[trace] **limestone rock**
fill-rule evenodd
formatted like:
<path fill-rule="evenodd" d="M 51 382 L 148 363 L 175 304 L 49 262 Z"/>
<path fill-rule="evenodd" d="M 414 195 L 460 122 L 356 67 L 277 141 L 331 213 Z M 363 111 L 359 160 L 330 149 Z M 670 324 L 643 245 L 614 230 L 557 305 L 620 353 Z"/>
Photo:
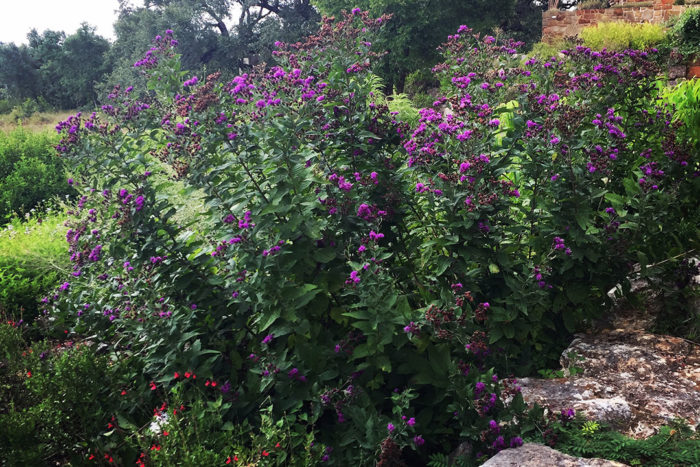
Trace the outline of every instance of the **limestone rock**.
<path fill-rule="evenodd" d="M 645 438 L 655 434 L 658 428 L 676 418 L 685 418 L 692 427 L 700 422 L 700 347 L 680 338 L 650 334 L 640 330 L 617 329 L 610 331 L 602 331 L 594 335 L 579 335 L 564 352 L 560 362 L 564 368 L 577 367 L 583 371 L 572 377 L 553 379 L 525 378 L 519 381 L 525 401 L 531 404 L 536 402 L 557 413 L 561 410 L 571 408 L 584 413 L 589 418 L 606 422 L 627 435 L 639 438 Z"/>
<path fill-rule="evenodd" d="M 483 464 L 484 467 L 539 467 L 546 466 L 569 467 L 622 467 L 626 465 L 618 462 L 595 458 L 577 458 L 564 454 L 546 446 L 532 443 L 527 443 L 518 448 L 507 449 L 500 452 Z"/>

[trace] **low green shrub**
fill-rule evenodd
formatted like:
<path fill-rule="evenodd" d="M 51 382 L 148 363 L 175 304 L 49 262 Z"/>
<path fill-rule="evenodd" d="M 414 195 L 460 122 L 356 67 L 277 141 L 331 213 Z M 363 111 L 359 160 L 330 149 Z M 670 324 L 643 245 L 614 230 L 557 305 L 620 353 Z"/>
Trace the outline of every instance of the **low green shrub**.
<path fill-rule="evenodd" d="M 22 121 L 22 120 L 30 117 L 36 113 L 40 112 L 44 112 L 52 109 L 46 100 L 41 96 L 36 99 L 27 98 L 26 100 L 13 107 L 11 113 L 11 118 L 16 121 Z"/>
<path fill-rule="evenodd" d="M 16 212 L 27 212 L 34 208 L 43 201 L 58 195 L 62 196 L 75 193 L 67 183 L 63 160 L 57 156 L 54 147 L 57 142 L 57 137 L 46 132 L 35 133 L 24 130 L 20 127 L 8 133 L 0 132 L 0 225 L 6 222 L 11 215 Z"/>
<path fill-rule="evenodd" d="M 525 440 L 549 445 L 560 451 L 578 457 L 597 457 L 622 462 L 628 465 L 661 466 L 700 465 L 700 436 L 692 430 L 684 420 L 674 420 L 669 425 L 661 427 L 658 433 L 646 439 L 633 439 L 613 430 L 609 425 L 586 419 L 572 411 L 564 411 L 560 414 L 550 414 L 546 419 L 541 410 L 534 410 L 530 415 L 537 430 L 533 430 Z"/>
<path fill-rule="evenodd" d="M 622 22 L 609 22 L 607 23 L 600 23 L 595 26 L 586 27 L 581 31 L 580 36 L 583 40 L 585 45 L 595 50 L 600 50 L 604 48 L 611 50 L 640 49 L 647 49 L 662 42 L 666 36 L 664 29 L 661 25 L 648 23 L 641 24 Z"/>
<path fill-rule="evenodd" d="M 404 123 L 377 94 L 369 66 L 378 55 L 370 49 L 372 29 L 386 22 L 356 10 L 342 18 L 326 20 L 319 36 L 301 45 L 278 44 L 278 65 L 266 71 L 260 68 L 223 83 L 216 74 L 200 80 L 182 73 L 171 30 L 155 39 L 153 49 L 138 62 L 150 79 L 148 101 L 117 90 L 102 116 L 72 116 L 62 123 L 61 151 L 70 162 L 86 200 L 70 215 L 68 238 L 74 275 L 51 294 L 47 319 L 59 333 L 94 336 L 115 362 L 134 355 L 129 394 L 113 398 L 138 404 L 181 400 L 185 408 L 202 407 L 195 420 L 173 428 L 194 448 L 198 429 L 216 431 L 199 422 L 218 404 L 223 427 L 252 427 L 253 438 L 238 438 L 254 463 L 274 439 L 261 408 L 270 409 L 270 420 L 289 424 L 280 446 L 293 446 L 298 457 L 283 463 L 304 465 L 304 454 L 319 446 L 333 447 L 327 462 L 337 465 L 382 465 L 408 458 L 423 466 L 434 452 L 450 452 L 466 440 L 473 445 L 472 461 L 522 443 L 525 406 L 516 386 L 502 375 L 526 374 L 552 365 L 574 333 L 605 313 L 610 287 L 628 282 L 634 263 L 656 263 L 698 246 L 698 160 L 669 122 L 673 110 L 657 106 L 660 53 L 597 51 L 577 46 L 550 60 L 521 60 L 517 43 L 474 34 L 462 25 L 443 48 L 445 61 L 434 69 L 444 87 L 435 104 L 422 110 L 414 127 Z M 200 193 L 204 223 L 188 226 L 173 220 L 177 207 L 163 186 L 163 164 L 182 182 L 183 194 Z M 147 436 L 139 418 L 121 408 L 113 438 L 126 441 Z M 105 454 L 130 464 L 120 444 Z M 190 451 L 172 451 L 182 462 L 194 462 Z"/>
<path fill-rule="evenodd" d="M 528 54 L 529 57 L 535 57 L 539 59 L 548 59 L 552 57 L 557 57 L 563 49 L 567 48 L 562 40 L 555 43 L 539 42 L 534 44 L 531 50 Z"/>
<path fill-rule="evenodd" d="M 691 57 L 700 53 L 700 8 L 690 8 L 683 12 L 675 22 L 671 29 L 672 41 L 672 45 L 678 48 L 679 52 L 686 57 Z"/>
<path fill-rule="evenodd" d="M 683 81 L 672 87 L 665 88 L 662 97 L 670 104 L 674 106 L 674 121 L 682 124 L 678 130 L 685 133 L 689 140 L 695 143 L 697 149 L 700 144 L 700 79 L 695 78 L 691 80 Z"/>
<path fill-rule="evenodd" d="M 97 355 L 94 346 L 86 344 L 75 344 L 71 342 L 36 342 L 29 346 L 22 339 L 21 326 L 2 323 L 0 327 L 0 407 L 0 458 L 8 465 L 47 465 L 70 462 L 84 463 L 84 455 L 89 446 L 104 446 L 109 444 L 110 419 L 120 401 L 107 396 L 122 389 L 127 383 L 120 375 L 123 366 L 109 361 L 107 355 Z"/>
<path fill-rule="evenodd" d="M 431 89 L 438 88 L 440 84 L 439 82 L 432 73 L 430 69 L 421 69 L 409 74 L 406 78 L 404 91 L 411 97 L 415 96 L 417 94 L 424 93 Z"/>
<path fill-rule="evenodd" d="M 67 229 L 62 225 L 66 218 L 64 214 L 50 211 L 46 218 L 34 217 L 24 221 L 15 217 L 4 229 L 0 230 L 0 315 L 6 315 L 9 319 L 30 321 L 39 314 L 39 299 L 52 288 L 56 286 L 60 277 L 68 274 L 67 244 L 65 240 L 65 233 Z"/>

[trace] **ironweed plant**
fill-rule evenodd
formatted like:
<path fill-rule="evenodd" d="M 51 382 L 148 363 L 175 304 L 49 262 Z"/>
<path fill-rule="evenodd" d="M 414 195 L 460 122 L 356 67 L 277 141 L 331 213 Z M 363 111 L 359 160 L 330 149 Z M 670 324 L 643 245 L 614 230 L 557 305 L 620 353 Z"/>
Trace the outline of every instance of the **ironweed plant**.
<path fill-rule="evenodd" d="M 143 363 L 127 391 L 141 402 L 174 399 L 184 407 L 201 407 L 178 433 L 194 433 L 206 407 L 231 425 L 254 427 L 244 447 L 238 436 L 221 460 L 289 464 L 383 465 L 404 460 L 425 464 L 431 452 L 448 452 L 466 439 L 473 443 L 472 455 L 482 459 L 506 447 L 519 445 L 524 405 L 516 382 L 500 376 L 527 373 L 556 357 L 569 334 L 603 311 L 607 290 L 623 280 L 634 262 L 653 260 L 697 241 L 698 162 L 676 137 L 670 109 L 656 106 L 654 51 L 596 52 L 583 48 L 566 51 L 564 60 L 520 62 L 516 44 L 474 35 L 465 26 L 444 45 L 445 63 L 434 68 L 446 91 L 433 107 L 421 110 L 419 126 L 410 128 L 373 97 L 370 67 L 382 55 L 372 50 L 371 32 L 390 18 L 373 19 L 357 9 L 340 19 L 325 19 L 318 35 L 298 44 L 276 44 L 279 66 L 261 67 L 223 83 L 217 74 L 190 78 L 181 73 L 172 30 L 155 38 L 153 48 L 136 64 L 149 78 L 150 97 L 141 100 L 130 88 L 115 88 L 101 114 L 75 115 L 57 126 L 63 138 L 58 148 L 71 165 L 83 194 L 67 234 L 74 273 L 47 300 L 47 318 L 60 330 L 91 335 L 110 346 L 114 359 L 135 358 Z M 159 172 L 176 178 L 205 201 L 200 214 L 184 225 L 173 222 L 176 207 Z M 132 462 L 118 444 L 106 456 Z M 269 429 L 267 420 L 280 420 L 279 429 Z M 135 427 L 129 436 L 148 436 Z"/>

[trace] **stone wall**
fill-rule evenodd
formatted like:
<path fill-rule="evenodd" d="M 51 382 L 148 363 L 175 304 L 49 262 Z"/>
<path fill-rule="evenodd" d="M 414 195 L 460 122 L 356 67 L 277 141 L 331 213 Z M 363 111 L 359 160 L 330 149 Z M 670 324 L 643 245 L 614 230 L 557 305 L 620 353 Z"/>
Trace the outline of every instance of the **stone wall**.
<path fill-rule="evenodd" d="M 542 31 L 542 41 L 550 43 L 566 36 L 577 36 L 583 28 L 603 22 L 659 23 L 663 23 L 673 17 L 680 15 L 689 6 L 674 5 L 674 0 L 653 0 L 653 2 L 641 0 L 628 0 L 616 3 L 613 7 L 605 9 L 591 9 L 567 11 L 555 10 L 550 10 L 543 12 Z M 635 6 L 635 4 L 641 4 L 646 6 Z"/>

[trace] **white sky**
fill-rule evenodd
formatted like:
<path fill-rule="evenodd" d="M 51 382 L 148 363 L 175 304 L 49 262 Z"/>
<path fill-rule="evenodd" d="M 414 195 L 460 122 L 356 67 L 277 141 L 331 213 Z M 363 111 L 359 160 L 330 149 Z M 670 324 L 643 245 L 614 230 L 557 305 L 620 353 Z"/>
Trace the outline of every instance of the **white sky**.
<path fill-rule="evenodd" d="M 96 27 L 96 33 L 110 40 L 114 39 L 113 23 L 116 19 L 116 11 L 118 7 L 118 0 L 0 0 L 0 42 L 8 43 L 12 41 L 16 44 L 27 43 L 26 36 L 33 27 L 40 33 L 47 29 L 62 31 L 69 35 L 75 32 L 82 22 L 87 22 L 92 26 Z"/>

